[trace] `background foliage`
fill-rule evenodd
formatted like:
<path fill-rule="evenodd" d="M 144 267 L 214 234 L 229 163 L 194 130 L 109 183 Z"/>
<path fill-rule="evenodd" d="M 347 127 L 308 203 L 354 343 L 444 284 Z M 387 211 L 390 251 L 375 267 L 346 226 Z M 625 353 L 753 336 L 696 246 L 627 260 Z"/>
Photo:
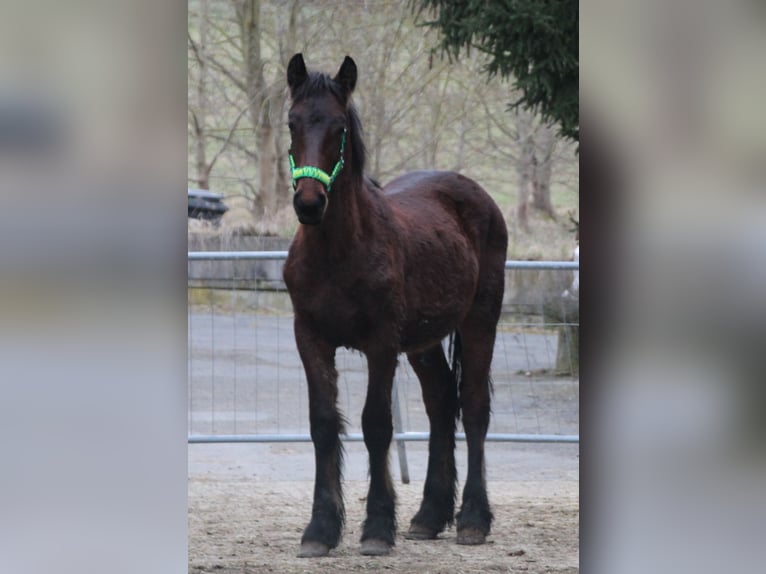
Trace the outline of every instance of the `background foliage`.
<path fill-rule="evenodd" d="M 486 76 L 491 59 L 479 50 L 462 53 L 458 60 L 445 58 L 433 50 L 440 43 L 438 32 L 418 24 L 410 3 L 404 0 L 345 1 L 251 0 L 190 0 L 188 29 L 189 149 L 189 186 L 224 192 L 231 209 L 222 225 L 236 231 L 291 235 L 297 224 L 290 209 L 291 189 L 288 181 L 286 151 L 289 145 L 286 118 L 288 100 L 284 77 L 288 60 L 296 52 L 303 52 L 309 68 L 335 73 L 346 53 L 354 57 L 359 69 L 359 80 L 354 97 L 364 128 L 368 152 L 368 174 L 384 183 L 403 172 L 416 169 L 445 169 L 458 171 L 480 182 L 503 208 L 513 237 L 511 249 L 519 257 L 570 256 L 572 241 L 567 213 L 576 215 L 578 202 L 578 168 L 574 143 L 561 137 L 537 115 L 522 108 L 508 110 L 508 104 L 522 96 L 502 75 Z"/>

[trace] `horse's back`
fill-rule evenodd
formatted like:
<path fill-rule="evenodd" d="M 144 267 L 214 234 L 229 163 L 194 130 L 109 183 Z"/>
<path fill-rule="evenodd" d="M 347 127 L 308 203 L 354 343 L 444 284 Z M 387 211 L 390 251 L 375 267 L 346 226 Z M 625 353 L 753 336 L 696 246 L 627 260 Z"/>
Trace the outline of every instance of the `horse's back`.
<path fill-rule="evenodd" d="M 470 209 L 484 211 L 494 217 L 499 217 L 502 221 L 502 214 L 491 196 L 475 181 L 456 172 L 448 171 L 413 171 L 405 174 L 394 179 L 383 187 L 384 192 L 392 204 L 406 206 L 419 200 L 445 203 L 460 209 Z"/>
<path fill-rule="evenodd" d="M 454 172 L 427 170 L 420 170 L 406 173 L 388 182 L 383 188 L 384 192 L 389 195 L 393 195 L 405 191 L 410 191 L 418 189 L 423 189 L 430 186 L 439 181 L 443 180 L 445 176 L 458 175 Z"/>
<path fill-rule="evenodd" d="M 458 173 L 449 171 L 415 171 L 400 176 L 388 183 L 383 189 L 392 207 L 404 217 L 415 223 L 420 219 L 427 229 L 433 222 L 445 216 L 455 218 L 460 227 L 469 237 L 477 249 L 484 251 L 488 248 L 492 251 L 501 252 L 504 261 L 507 245 L 507 231 L 504 219 L 498 206 L 488 193 L 475 181 Z"/>

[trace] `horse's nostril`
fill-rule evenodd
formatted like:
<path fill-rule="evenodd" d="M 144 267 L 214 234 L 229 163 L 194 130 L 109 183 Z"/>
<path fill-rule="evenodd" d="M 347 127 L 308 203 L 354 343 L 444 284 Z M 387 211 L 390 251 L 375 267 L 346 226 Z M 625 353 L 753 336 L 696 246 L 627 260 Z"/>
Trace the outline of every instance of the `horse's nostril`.
<path fill-rule="evenodd" d="M 297 206 L 316 206 L 323 207 L 326 202 L 326 197 L 321 193 L 314 196 L 308 198 L 298 190 L 294 195 L 294 204 Z"/>
<path fill-rule="evenodd" d="M 312 197 L 308 201 L 302 194 L 300 188 L 294 193 L 293 202 L 294 208 L 299 217 L 303 221 L 304 219 L 311 220 L 318 220 L 322 216 L 324 208 L 327 202 L 326 196 L 320 193 Z"/>

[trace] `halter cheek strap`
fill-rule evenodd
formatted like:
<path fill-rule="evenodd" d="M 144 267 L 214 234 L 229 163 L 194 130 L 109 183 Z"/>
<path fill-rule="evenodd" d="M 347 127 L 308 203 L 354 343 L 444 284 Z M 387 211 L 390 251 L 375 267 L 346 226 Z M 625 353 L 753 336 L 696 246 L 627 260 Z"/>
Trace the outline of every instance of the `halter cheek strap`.
<path fill-rule="evenodd" d="M 344 128 L 341 141 L 340 152 L 340 158 L 330 174 L 317 167 L 311 166 L 302 166 L 296 168 L 293 156 L 289 153 L 289 159 L 292 183 L 294 190 L 297 186 L 297 180 L 303 178 L 312 178 L 321 182 L 329 192 L 333 183 L 344 166 L 344 153 L 347 129 Z"/>

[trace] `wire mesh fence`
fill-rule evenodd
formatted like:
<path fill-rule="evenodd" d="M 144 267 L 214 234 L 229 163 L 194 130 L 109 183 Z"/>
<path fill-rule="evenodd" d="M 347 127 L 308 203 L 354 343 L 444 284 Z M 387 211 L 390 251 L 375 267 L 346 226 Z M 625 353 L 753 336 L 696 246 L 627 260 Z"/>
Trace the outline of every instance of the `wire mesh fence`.
<path fill-rule="evenodd" d="M 254 442 L 309 441 L 308 400 L 304 372 L 295 346 L 292 313 L 288 295 L 281 285 L 281 264 L 286 252 L 193 252 L 189 256 L 188 343 L 189 412 L 188 433 L 190 442 Z M 488 439 L 539 442 L 575 442 L 579 440 L 579 380 L 576 354 L 578 321 L 575 300 L 561 298 L 579 264 L 571 262 L 510 262 L 506 264 L 508 274 L 503 316 L 499 325 L 492 366 L 493 389 L 492 416 Z M 398 441 L 427 440 L 428 424 L 418 382 L 405 357 L 401 355 L 395 381 L 395 437 Z M 366 359 L 359 353 L 339 348 L 336 357 L 339 391 L 339 407 L 348 420 L 348 440 L 361 440 L 361 414 L 367 386 Z"/>

